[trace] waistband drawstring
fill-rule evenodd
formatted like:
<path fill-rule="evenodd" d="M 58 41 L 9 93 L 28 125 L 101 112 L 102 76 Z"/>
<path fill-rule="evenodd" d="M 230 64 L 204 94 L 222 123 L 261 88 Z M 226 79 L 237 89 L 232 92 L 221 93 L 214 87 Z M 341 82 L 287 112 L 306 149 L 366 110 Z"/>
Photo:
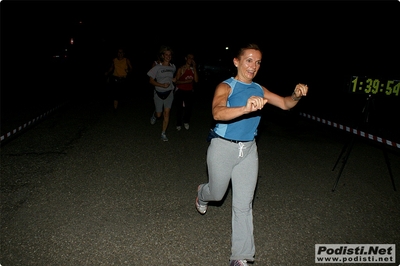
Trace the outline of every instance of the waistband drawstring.
<path fill-rule="evenodd" d="M 246 149 L 245 145 L 241 142 L 238 143 L 239 147 L 238 150 L 239 148 L 239 157 L 243 157 L 243 149 Z"/>

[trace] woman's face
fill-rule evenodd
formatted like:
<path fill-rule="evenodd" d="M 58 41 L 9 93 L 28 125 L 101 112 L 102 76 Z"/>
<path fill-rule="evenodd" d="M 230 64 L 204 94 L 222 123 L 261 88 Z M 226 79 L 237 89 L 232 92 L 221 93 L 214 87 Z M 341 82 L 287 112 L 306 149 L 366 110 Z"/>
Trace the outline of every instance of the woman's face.
<path fill-rule="evenodd" d="M 172 56 L 172 52 L 170 51 L 165 51 L 163 54 L 163 58 L 165 62 L 169 63 L 171 60 Z"/>
<path fill-rule="evenodd" d="M 256 75 L 260 67 L 262 56 L 261 52 L 257 50 L 252 49 L 248 49 L 244 51 L 244 53 L 238 58 L 234 58 L 233 63 L 234 61 L 234 64 L 237 68 L 237 74 L 236 78 L 241 81 L 243 82 L 250 83 Z"/>
<path fill-rule="evenodd" d="M 186 63 L 191 66 L 193 61 L 194 61 L 194 56 L 190 54 L 186 57 Z"/>
<path fill-rule="evenodd" d="M 118 52 L 118 58 L 123 58 L 124 57 L 124 53 L 122 49 L 119 49 Z"/>

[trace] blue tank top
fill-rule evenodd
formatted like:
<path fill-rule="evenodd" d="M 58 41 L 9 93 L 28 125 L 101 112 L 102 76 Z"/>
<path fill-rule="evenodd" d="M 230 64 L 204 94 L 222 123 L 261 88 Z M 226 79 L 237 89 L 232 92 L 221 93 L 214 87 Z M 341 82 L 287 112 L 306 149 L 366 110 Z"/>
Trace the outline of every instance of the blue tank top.
<path fill-rule="evenodd" d="M 246 141 L 252 141 L 257 134 L 257 130 L 261 117 L 260 111 L 256 111 L 239 117 L 235 119 L 228 121 L 218 121 L 214 129 L 215 132 L 220 136 L 224 138 L 235 140 Z M 253 82 L 249 84 L 241 82 L 237 80 L 232 77 L 222 82 L 228 84 L 231 88 L 231 93 L 228 97 L 227 102 L 227 107 L 234 107 L 245 106 L 249 97 L 252 96 L 257 96 L 264 97 L 264 92 L 261 86 L 257 83 Z"/>

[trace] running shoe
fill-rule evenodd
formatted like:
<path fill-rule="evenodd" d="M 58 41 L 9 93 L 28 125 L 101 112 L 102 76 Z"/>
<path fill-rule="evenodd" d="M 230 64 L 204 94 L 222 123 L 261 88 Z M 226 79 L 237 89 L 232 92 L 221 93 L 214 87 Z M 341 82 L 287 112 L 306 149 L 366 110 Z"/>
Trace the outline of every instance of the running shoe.
<path fill-rule="evenodd" d="M 196 203 L 195 203 L 197 211 L 201 214 L 204 215 L 206 213 L 207 209 L 208 206 L 206 205 L 201 205 L 198 200 L 198 197 L 196 197 Z"/>
<path fill-rule="evenodd" d="M 178 132 L 179 131 L 181 130 L 181 126 L 177 126 L 176 128 Z"/>
<path fill-rule="evenodd" d="M 156 122 L 156 118 L 154 114 L 154 112 L 150 120 L 151 125 L 154 125 Z"/>
<path fill-rule="evenodd" d="M 248 264 L 246 260 L 231 260 L 229 266 L 248 266 Z"/>
<path fill-rule="evenodd" d="M 186 130 L 189 130 L 189 124 L 188 123 L 184 123 L 184 126 Z"/>
<path fill-rule="evenodd" d="M 196 208 L 199 213 L 203 215 L 207 212 L 208 205 L 201 205 L 199 202 L 198 196 L 196 197 L 195 206 Z M 200 186 L 199 184 L 197 191 L 199 191 L 200 187 Z"/>
<path fill-rule="evenodd" d="M 168 141 L 168 139 L 165 133 L 163 133 L 161 134 L 161 138 L 164 142 Z"/>

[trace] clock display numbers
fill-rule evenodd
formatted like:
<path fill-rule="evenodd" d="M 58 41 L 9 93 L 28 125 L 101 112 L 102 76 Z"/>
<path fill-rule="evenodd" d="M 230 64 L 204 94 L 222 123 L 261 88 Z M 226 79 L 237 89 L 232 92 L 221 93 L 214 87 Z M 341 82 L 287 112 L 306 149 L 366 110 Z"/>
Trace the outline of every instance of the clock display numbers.
<path fill-rule="evenodd" d="M 400 96 L 400 80 L 379 79 L 362 76 L 352 76 L 350 87 L 350 92 L 357 93 L 373 95 L 396 96 Z"/>

